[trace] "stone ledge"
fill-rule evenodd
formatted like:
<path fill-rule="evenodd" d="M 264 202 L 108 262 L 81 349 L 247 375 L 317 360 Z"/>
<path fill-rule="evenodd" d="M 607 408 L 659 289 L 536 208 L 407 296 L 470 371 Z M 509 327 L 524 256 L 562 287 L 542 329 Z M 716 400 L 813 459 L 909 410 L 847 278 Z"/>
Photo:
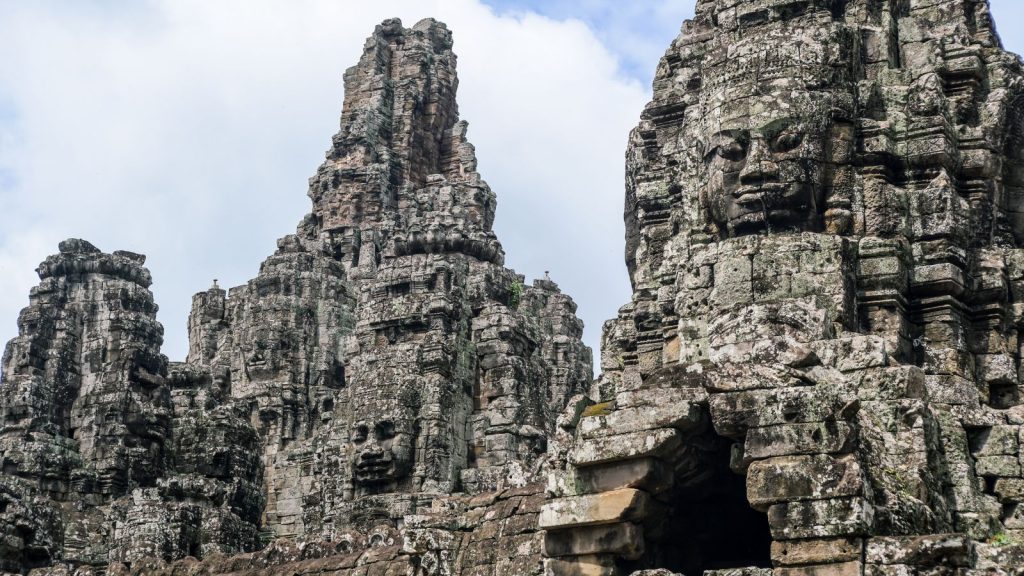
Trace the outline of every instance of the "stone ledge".
<path fill-rule="evenodd" d="M 621 409 L 615 410 L 606 415 L 592 416 L 582 418 L 579 425 L 579 434 L 585 439 L 591 439 L 663 428 L 673 428 L 687 430 L 696 428 L 706 421 L 706 411 L 702 406 L 688 402 L 666 403 L 654 406 Z"/>
<path fill-rule="evenodd" d="M 812 566 L 791 567 L 777 568 L 773 571 L 773 576 L 861 576 L 864 572 L 862 563 L 858 561 Z"/>
<path fill-rule="evenodd" d="M 845 498 L 782 503 L 771 506 L 768 510 L 768 516 L 772 537 L 776 540 L 792 540 L 814 538 L 827 538 L 845 536 L 862 536 L 868 533 L 874 522 L 874 511 L 870 504 L 862 497 Z"/>
<path fill-rule="evenodd" d="M 786 424 L 753 428 L 748 431 L 744 444 L 744 457 L 749 461 L 778 456 L 844 453 L 850 451 L 853 438 L 855 437 L 854 430 L 850 424 L 833 420 L 819 423 Z"/>
<path fill-rule="evenodd" d="M 580 556 L 599 554 L 611 554 L 628 559 L 637 559 L 644 553 L 643 529 L 633 523 L 620 523 L 615 524 L 576 528 L 572 530 L 548 531 L 545 537 L 544 552 L 547 557 Z"/>
<path fill-rule="evenodd" d="M 659 429 L 661 430 L 645 431 L 610 436 L 581 442 L 569 453 L 569 462 L 579 467 L 591 466 L 610 462 L 648 457 L 662 458 L 670 454 L 682 444 L 682 437 L 676 429 Z"/>
<path fill-rule="evenodd" d="M 847 538 L 819 539 L 780 541 L 773 541 L 771 547 L 771 557 L 776 566 L 789 566 L 816 565 L 852 561 L 861 559 L 863 547 L 863 541 L 859 539 Z"/>
<path fill-rule="evenodd" d="M 617 576 L 618 573 L 614 565 L 614 560 L 610 557 L 589 555 L 591 556 L 580 556 L 569 558 L 564 558 L 545 559 L 544 564 L 544 576 Z"/>
<path fill-rule="evenodd" d="M 538 523 L 540 528 L 549 530 L 608 524 L 635 520 L 645 517 L 650 507 L 650 497 L 644 492 L 633 489 L 624 489 L 605 493 L 559 499 L 549 502 L 542 507 Z"/>
<path fill-rule="evenodd" d="M 963 534 L 938 534 L 923 536 L 888 537 L 873 538 L 868 541 L 865 550 L 865 561 L 870 564 L 903 564 L 919 566 L 948 566 L 971 567 L 975 554 L 972 542 Z"/>

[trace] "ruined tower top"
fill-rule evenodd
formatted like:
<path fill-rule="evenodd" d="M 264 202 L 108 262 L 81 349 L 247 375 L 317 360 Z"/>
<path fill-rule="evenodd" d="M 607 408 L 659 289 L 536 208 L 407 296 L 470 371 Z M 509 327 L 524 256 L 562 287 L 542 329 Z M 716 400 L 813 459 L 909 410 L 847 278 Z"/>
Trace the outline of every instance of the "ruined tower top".
<path fill-rule="evenodd" d="M 342 237 L 361 231 L 360 245 L 371 235 L 383 250 L 401 253 L 462 252 L 499 264 L 504 256 L 492 230 L 497 199 L 476 171 L 475 149 L 466 139 L 467 123 L 459 120 L 456 94 L 458 83 L 451 33 L 444 24 L 428 18 L 407 29 L 396 18 L 380 24 L 367 41 L 360 62 L 345 73 L 345 98 L 340 131 L 335 135 L 328 156 L 310 182 L 309 194 L 314 204 L 310 233 Z M 431 213 L 446 212 L 445 219 Z"/>

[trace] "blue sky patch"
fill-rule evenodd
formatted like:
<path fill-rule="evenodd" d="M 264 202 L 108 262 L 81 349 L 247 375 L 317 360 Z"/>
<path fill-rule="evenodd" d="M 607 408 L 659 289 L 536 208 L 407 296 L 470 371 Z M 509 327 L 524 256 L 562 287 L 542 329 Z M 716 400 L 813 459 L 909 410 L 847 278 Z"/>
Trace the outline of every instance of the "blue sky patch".
<path fill-rule="evenodd" d="M 693 16 L 693 1 L 668 0 L 627 1 L 617 0 L 481 0 L 499 14 L 509 14 L 532 12 L 557 20 L 577 19 L 583 22 L 591 28 L 602 43 L 618 58 L 623 74 L 642 83 L 646 87 L 650 87 L 657 63 L 665 49 L 678 34 L 683 20 Z"/>

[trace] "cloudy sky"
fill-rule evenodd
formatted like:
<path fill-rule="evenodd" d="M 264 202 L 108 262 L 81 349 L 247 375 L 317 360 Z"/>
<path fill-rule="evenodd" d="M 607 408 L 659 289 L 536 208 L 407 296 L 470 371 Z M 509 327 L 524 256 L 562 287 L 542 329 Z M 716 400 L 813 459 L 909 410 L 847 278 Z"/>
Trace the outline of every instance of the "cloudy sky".
<path fill-rule="evenodd" d="M 274 250 L 276 238 L 290 233 L 309 208 L 306 187 L 339 124 L 343 71 L 357 61 L 365 38 L 380 20 L 398 15 L 408 26 L 429 15 L 445 21 L 454 32 L 460 68 L 460 109 L 478 153 L 481 171 L 499 197 L 497 230 L 507 252 L 507 264 L 532 279 L 547 271 L 579 304 L 588 343 L 597 349 L 601 323 L 630 297 L 622 259 L 623 156 L 627 134 L 649 97 L 651 78 L 659 57 L 694 8 L 692 0 L 125 0 L 0 0 L 0 144 L 0 342 L 16 334 L 16 318 L 37 278 L 33 270 L 65 237 L 84 237 L 106 251 L 125 249 L 147 254 L 166 335 L 164 350 L 173 361 L 185 358 L 185 324 L 192 294 L 208 287 L 214 277 L 228 287 L 255 277 L 260 262 Z M 1024 51 L 1024 35 L 1010 26 L 1024 17 L 1021 0 L 991 0 L 1008 49 Z"/>

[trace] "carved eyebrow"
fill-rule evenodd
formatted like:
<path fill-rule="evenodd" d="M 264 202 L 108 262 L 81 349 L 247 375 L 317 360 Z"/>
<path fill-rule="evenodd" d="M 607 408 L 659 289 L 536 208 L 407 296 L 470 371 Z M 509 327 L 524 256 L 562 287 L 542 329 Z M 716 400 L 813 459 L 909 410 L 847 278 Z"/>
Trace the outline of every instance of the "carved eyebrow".
<path fill-rule="evenodd" d="M 732 129 L 728 130 L 722 130 L 713 134 L 709 139 L 712 141 L 723 139 L 732 139 L 732 140 L 744 138 L 747 134 L 747 130 L 737 129 Z"/>
<path fill-rule="evenodd" d="M 787 117 L 774 120 L 764 125 L 760 131 L 765 134 L 775 135 L 799 123 L 799 119 L 791 117 Z"/>

